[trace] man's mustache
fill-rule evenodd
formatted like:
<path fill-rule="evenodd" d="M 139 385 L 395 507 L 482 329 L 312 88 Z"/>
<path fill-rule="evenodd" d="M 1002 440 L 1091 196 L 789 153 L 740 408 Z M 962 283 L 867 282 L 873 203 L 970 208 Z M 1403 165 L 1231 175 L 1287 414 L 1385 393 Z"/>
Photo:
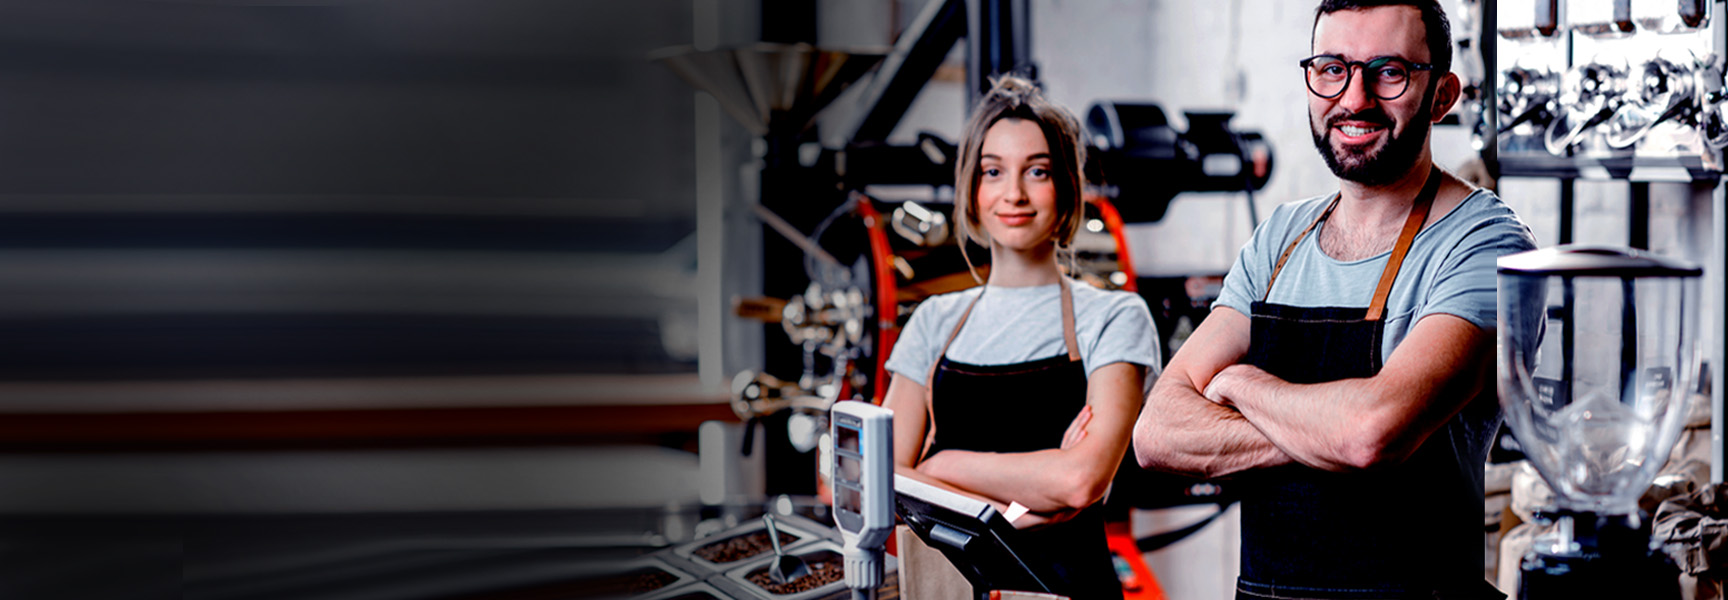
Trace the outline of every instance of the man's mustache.
<path fill-rule="evenodd" d="M 1328 118 L 1326 123 L 1328 130 L 1342 121 L 1350 120 L 1383 126 L 1390 128 L 1393 124 L 1392 120 L 1381 108 L 1370 108 L 1355 112 L 1334 115 Z"/>

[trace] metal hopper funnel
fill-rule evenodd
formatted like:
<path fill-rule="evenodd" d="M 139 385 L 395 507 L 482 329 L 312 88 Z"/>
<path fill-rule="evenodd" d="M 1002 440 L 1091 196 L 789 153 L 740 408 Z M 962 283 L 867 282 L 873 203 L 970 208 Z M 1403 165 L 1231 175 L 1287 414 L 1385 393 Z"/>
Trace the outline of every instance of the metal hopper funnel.
<path fill-rule="evenodd" d="M 840 50 L 819 49 L 808 44 L 759 43 L 741 47 L 700 51 L 688 46 L 666 48 L 651 53 L 649 58 L 665 65 L 692 86 L 715 97 L 726 112 L 756 135 L 796 135 L 806 130 L 817 114 L 837 97 L 843 90 L 877 65 L 886 54 L 886 49 Z"/>

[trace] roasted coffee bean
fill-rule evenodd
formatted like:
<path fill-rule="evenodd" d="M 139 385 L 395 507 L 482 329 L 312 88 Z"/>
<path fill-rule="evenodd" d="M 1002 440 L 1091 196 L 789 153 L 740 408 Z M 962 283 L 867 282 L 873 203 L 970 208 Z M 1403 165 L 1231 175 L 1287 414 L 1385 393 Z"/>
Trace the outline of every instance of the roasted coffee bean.
<path fill-rule="evenodd" d="M 729 563 L 750 558 L 766 552 L 772 551 L 767 532 L 763 530 L 749 534 L 730 538 L 700 547 L 693 551 L 693 555 L 713 563 Z M 781 531 L 778 537 L 783 547 L 797 541 L 797 537 Z"/>
<path fill-rule="evenodd" d="M 782 585 L 773 583 L 767 567 L 752 571 L 747 575 L 746 579 L 773 594 L 780 595 L 793 594 L 818 588 L 824 585 L 843 579 L 843 560 L 840 555 L 829 551 L 822 551 L 801 556 L 809 566 L 810 574 Z"/>

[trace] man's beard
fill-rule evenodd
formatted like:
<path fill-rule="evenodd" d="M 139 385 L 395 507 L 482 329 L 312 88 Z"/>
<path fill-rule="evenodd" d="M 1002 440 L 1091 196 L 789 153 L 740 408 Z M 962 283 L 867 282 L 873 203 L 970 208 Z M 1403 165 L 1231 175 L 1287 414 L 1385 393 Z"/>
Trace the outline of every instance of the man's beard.
<path fill-rule="evenodd" d="M 1365 185 L 1374 186 L 1392 183 L 1411 169 L 1425 145 L 1430 128 L 1431 106 L 1430 99 L 1425 92 L 1421 108 L 1401 134 L 1393 132 L 1393 120 L 1381 108 L 1375 107 L 1349 114 L 1341 114 L 1328 118 L 1323 130 L 1315 130 L 1311 119 L 1311 132 L 1314 143 L 1332 172 L 1339 178 Z M 1346 148 L 1335 151 L 1330 139 L 1334 124 L 1344 120 L 1357 120 L 1376 124 L 1385 127 L 1390 137 L 1384 145 L 1377 149 L 1364 149 Z"/>

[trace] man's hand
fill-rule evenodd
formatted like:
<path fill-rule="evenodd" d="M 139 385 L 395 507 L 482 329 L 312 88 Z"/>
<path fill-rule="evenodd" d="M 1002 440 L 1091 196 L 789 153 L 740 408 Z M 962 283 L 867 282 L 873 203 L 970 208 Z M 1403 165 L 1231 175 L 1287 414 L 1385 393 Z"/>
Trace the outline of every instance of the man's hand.
<path fill-rule="evenodd" d="M 1258 367 L 1247 364 L 1236 364 L 1227 367 L 1215 375 L 1207 386 L 1203 394 L 1207 400 L 1224 407 L 1236 408 L 1235 400 L 1242 389 L 1268 383 L 1276 378 Z"/>

